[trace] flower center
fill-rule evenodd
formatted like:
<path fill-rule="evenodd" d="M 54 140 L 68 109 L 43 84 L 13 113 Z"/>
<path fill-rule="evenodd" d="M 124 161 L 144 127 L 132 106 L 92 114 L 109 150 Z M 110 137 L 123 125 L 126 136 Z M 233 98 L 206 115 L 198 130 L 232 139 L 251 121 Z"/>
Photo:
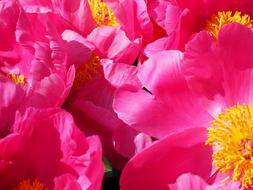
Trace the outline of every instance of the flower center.
<path fill-rule="evenodd" d="M 18 74 L 10 73 L 6 75 L 8 79 L 12 81 L 13 83 L 18 84 L 24 85 L 26 83 L 24 75 L 20 74 Z"/>
<path fill-rule="evenodd" d="M 77 69 L 73 86 L 74 89 L 79 90 L 83 85 L 89 81 L 95 76 L 99 74 L 98 70 L 100 65 L 100 61 L 99 57 L 93 54 L 89 60 L 89 61 L 83 64 Z"/>
<path fill-rule="evenodd" d="M 47 188 L 45 188 L 45 186 L 36 179 L 36 180 L 32 182 L 29 180 L 24 180 L 20 182 L 17 188 L 14 188 L 14 190 L 47 190 Z"/>
<path fill-rule="evenodd" d="M 212 156 L 213 160 L 213 164 L 219 172 L 224 173 L 231 173 L 233 181 L 240 181 L 242 187 L 247 188 L 252 187 L 253 183 L 253 106 L 249 105 L 242 105 L 239 104 L 227 109 L 219 114 L 216 120 L 211 121 L 212 127 L 208 128 L 208 132 L 206 144 L 208 144 L 215 147 L 215 151 L 214 151 Z"/>
<path fill-rule="evenodd" d="M 107 6 L 105 3 L 100 0 L 88 0 L 90 7 L 93 18 L 97 26 L 119 26 L 119 23 L 113 13 Z"/>
<path fill-rule="evenodd" d="M 241 16 L 241 12 L 237 11 L 234 13 L 231 11 L 221 11 L 223 12 L 218 12 L 218 13 L 213 15 L 210 20 L 209 19 L 206 26 L 206 30 L 210 32 L 210 33 L 214 39 L 217 39 L 218 33 L 222 26 L 223 26 L 230 23 L 239 23 L 249 28 L 252 28 L 252 21 L 249 15 L 246 14 L 242 15 Z"/>

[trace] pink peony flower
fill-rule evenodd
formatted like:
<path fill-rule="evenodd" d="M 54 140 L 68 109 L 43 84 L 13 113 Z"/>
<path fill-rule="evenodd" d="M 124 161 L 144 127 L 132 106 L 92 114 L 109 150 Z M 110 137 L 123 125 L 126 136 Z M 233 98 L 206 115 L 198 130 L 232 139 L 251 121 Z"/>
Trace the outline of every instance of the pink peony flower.
<path fill-rule="evenodd" d="M 60 109 L 44 109 L 40 110 L 29 108 L 24 115 L 17 113 L 15 122 L 13 126 L 13 133 L 0 140 L 0 189 L 15 189 L 19 190 L 24 189 L 42 189 L 68 189 L 99 190 L 101 187 L 101 182 L 103 175 L 102 151 L 99 139 L 95 136 L 87 137 L 76 127 L 70 114 Z"/>
<path fill-rule="evenodd" d="M 142 1 L 111 1 L 107 3 L 99 0 L 79 1 L 36 1 L 22 0 L 21 3 L 24 9 L 28 13 L 44 13 L 57 14 L 65 21 L 62 25 L 57 27 L 57 31 L 62 33 L 63 45 L 64 49 L 68 51 L 67 63 L 68 67 L 74 63 L 76 70 L 75 78 L 71 92 L 63 107 L 67 109 L 72 113 L 79 127 L 88 134 L 98 134 L 102 141 L 104 154 L 115 167 L 120 168 L 126 163 L 127 159 L 152 142 L 149 136 L 140 133 L 124 124 L 117 116 L 111 107 L 115 89 L 122 85 L 126 84 L 141 85 L 135 76 L 136 72 L 136 68 L 129 66 L 134 63 L 140 51 L 141 46 L 146 38 L 147 41 L 152 30 L 146 10 L 146 4 Z M 103 58 L 107 63 L 105 67 L 101 64 Z M 135 27 L 130 27 L 129 23 L 135 25 Z M 126 14 L 129 10 L 131 10 L 131 14 Z M 106 13 L 109 17 L 104 19 Z M 130 143 L 125 143 L 126 139 Z"/>
<path fill-rule="evenodd" d="M 172 133 L 196 127 L 208 128 L 208 134 L 205 139 L 207 146 L 213 146 L 213 159 L 214 171 L 225 175 L 231 180 L 240 183 L 241 186 L 246 189 L 253 186 L 252 175 L 251 171 L 253 167 L 251 163 L 252 155 L 252 140 L 251 132 L 253 107 L 252 106 L 252 87 L 251 83 L 252 75 L 252 46 L 253 34 L 252 30 L 240 24 L 234 23 L 222 27 L 219 32 L 216 40 L 211 36 L 209 32 L 204 31 L 197 34 L 186 46 L 186 50 L 183 56 L 179 51 L 164 51 L 158 54 L 154 54 L 148 61 L 144 63 L 140 69 L 139 77 L 143 84 L 149 92 L 141 89 L 125 87 L 116 92 L 115 98 L 113 106 L 119 117 L 121 119 L 135 129 L 141 131 L 157 138 L 161 138 Z"/>
<path fill-rule="evenodd" d="M 3 44 L 0 48 L 0 80 L 1 86 L 0 101 L 2 102 L 0 105 L 0 118 L 2 122 L 0 129 L 0 136 L 5 136 L 8 132 L 13 123 L 16 110 L 23 111 L 29 106 L 41 108 L 42 107 L 53 107 L 60 106 L 68 94 L 72 85 L 75 71 L 73 66 L 69 68 L 66 67 L 67 61 L 66 53 L 62 47 L 62 41 L 51 21 L 54 17 L 49 14 L 34 14 L 25 13 L 20 5 L 15 1 L 4 0 L 0 2 L 0 18 L 6 22 L 1 25 L 1 29 Z"/>
<path fill-rule="evenodd" d="M 190 129 L 177 133 L 172 134 L 158 141 L 131 159 L 127 164 L 124 169 L 120 180 L 121 190 L 126 190 L 130 189 L 135 190 L 139 189 L 154 190 L 158 189 L 161 190 L 222 190 L 228 189 L 235 190 L 241 189 L 239 183 L 230 182 L 224 182 L 219 177 L 212 173 L 211 156 L 212 152 L 211 148 L 205 145 L 206 131 L 202 128 L 193 128 L 195 129 Z"/>
<path fill-rule="evenodd" d="M 65 46 L 68 51 L 68 63 L 74 63 L 76 68 L 76 73 L 74 83 L 69 97 L 65 104 L 65 108 L 69 110 L 73 115 L 79 127 L 88 134 L 98 134 L 102 141 L 104 154 L 115 167 L 120 168 L 124 165 L 128 158 L 132 156 L 146 146 L 152 142 L 149 136 L 142 134 L 130 128 L 119 119 L 112 108 L 112 102 L 115 90 L 120 86 L 130 84 L 140 86 L 140 82 L 135 76 L 137 72 L 136 68 L 130 65 L 134 63 L 140 51 L 141 39 L 141 34 L 135 35 L 134 31 L 129 31 L 125 28 L 133 29 L 127 25 L 119 27 L 109 22 L 106 24 L 101 21 L 94 18 L 94 21 L 102 25 L 95 28 L 87 35 L 73 28 L 65 30 L 62 34 L 62 38 L 66 42 Z M 133 22 L 134 12 L 128 15 L 130 18 L 123 18 L 127 15 L 120 15 L 119 12 L 125 12 L 126 6 L 130 9 L 140 5 L 144 10 L 145 6 L 141 1 L 137 3 L 135 1 L 121 2 L 116 1 L 108 3 L 112 8 L 116 6 L 119 15 L 123 23 Z M 88 1 L 93 12 L 92 3 L 96 3 L 99 1 Z M 145 11 L 141 14 L 141 9 L 139 14 L 145 17 Z M 127 138 L 129 143 L 124 143 Z M 138 29 L 143 26 L 138 25 Z M 135 19 L 134 22 L 140 22 Z M 145 32 L 149 32 L 146 28 Z M 101 6 L 106 4 L 102 3 Z M 142 19 L 140 16 L 138 19 Z M 123 2 L 124 6 L 121 5 Z"/>
<path fill-rule="evenodd" d="M 116 0 L 112 1 L 94 0 L 76 0 L 72 1 L 68 0 L 62 0 L 58 1 L 52 0 L 41 1 L 35 0 L 20 0 L 21 3 L 26 11 L 33 12 L 49 11 L 58 13 L 69 25 L 68 29 L 74 30 L 85 37 L 94 29 L 98 27 L 104 26 L 119 27 L 125 32 L 128 38 L 132 41 L 136 39 L 142 39 L 143 43 L 149 42 L 152 38 L 153 32 L 153 27 L 148 14 L 146 4 L 144 0 L 122 0 L 120 1 Z"/>
<path fill-rule="evenodd" d="M 216 0 L 212 1 L 198 0 L 188 0 L 172 1 L 158 0 L 160 1 L 152 0 L 148 0 L 148 11 L 151 19 L 155 21 L 159 27 L 166 31 L 166 35 L 161 36 L 161 38 L 150 44 L 149 44 L 145 50 L 146 55 L 148 56 L 154 52 L 158 52 L 164 49 L 178 49 L 183 50 L 187 42 L 191 39 L 194 34 L 203 30 L 207 30 L 212 32 L 217 28 L 213 24 L 217 25 L 218 28 L 228 23 L 235 22 L 246 24 L 248 20 L 243 15 L 253 16 L 252 1 L 248 0 L 243 0 L 239 1 L 235 0 Z M 251 21 L 250 17 L 248 21 Z"/>

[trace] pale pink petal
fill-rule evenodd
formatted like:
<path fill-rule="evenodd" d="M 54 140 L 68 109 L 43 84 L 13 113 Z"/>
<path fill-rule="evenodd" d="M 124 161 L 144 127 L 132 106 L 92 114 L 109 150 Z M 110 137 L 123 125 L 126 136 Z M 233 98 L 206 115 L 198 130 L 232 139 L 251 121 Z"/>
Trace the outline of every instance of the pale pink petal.
<path fill-rule="evenodd" d="M 66 30 L 62 33 L 62 37 L 66 42 L 64 45 L 68 53 L 68 64 L 74 64 L 78 67 L 79 65 L 83 64 L 89 60 L 91 55 L 95 48 L 92 44 L 87 41 L 84 37 L 74 31 L 70 30 Z"/>
<path fill-rule="evenodd" d="M 106 78 L 115 88 L 125 85 L 131 85 L 139 87 L 141 87 L 141 84 L 138 78 L 137 77 L 137 67 L 129 65 L 122 63 L 116 63 L 111 60 L 105 59 L 101 60 L 101 62 L 103 68 L 105 80 Z"/>
<path fill-rule="evenodd" d="M 178 177 L 176 183 L 169 185 L 170 190 L 186 190 L 184 189 L 191 190 L 206 190 L 207 183 L 200 177 L 199 176 L 187 173 L 188 174 L 184 174 Z"/>
<path fill-rule="evenodd" d="M 134 143 L 135 141 L 136 146 L 136 150 L 135 150 L 136 152 L 134 153 L 138 154 L 139 153 L 146 148 L 150 146 L 153 142 L 151 137 L 150 136 L 143 133 L 139 133 L 135 138 Z"/>
<path fill-rule="evenodd" d="M 140 43 L 138 39 L 131 41 L 126 35 L 124 31 L 119 28 L 112 27 L 106 26 L 102 26 L 104 27 L 99 27 L 93 30 L 87 37 L 88 40 L 96 46 L 98 55 L 102 58 L 106 58 L 114 60 L 116 62 L 131 64 L 135 61 L 136 58 L 139 53 L 140 45 Z"/>
<path fill-rule="evenodd" d="M 73 1 L 65 0 L 52 0 L 53 2 L 54 9 L 60 12 L 63 17 L 76 28 L 76 30 L 80 32 L 81 34 L 85 36 L 91 32 L 91 31 L 95 26 L 95 24 L 92 17 L 88 1 L 86 0 L 77 0 Z"/>
<path fill-rule="evenodd" d="M 70 89 L 72 83 L 66 85 L 65 82 L 59 75 L 55 74 L 51 74 L 50 76 L 46 77 L 39 82 L 36 86 L 35 90 L 32 95 L 31 98 L 31 105 L 35 107 L 40 107 L 42 108 L 60 106 L 63 102 L 67 96 Z M 70 81 L 73 81 L 74 76 L 72 73 Z"/>
<path fill-rule="evenodd" d="M 21 87 L 21 86 L 13 84 L 12 82 L 3 80 L 0 77 L 0 118 L 1 122 L 0 131 L 0 137 L 3 137 L 10 133 L 10 130 L 12 125 L 14 121 L 15 115 L 16 110 L 17 110 L 21 107 L 25 100 L 26 96 L 25 92 Z"/>
<path fill-rule="evenodd" d="M 79 32 L 85 36 L 90 33 L 92 29 L 94 29 L 95 25 L 91 13 L 88 1 L 84 0 L 77 0 L 73 1 L 65 0 L 46 0 L 42 1 L 26 0 L 20 0 L 21 5 L 22 5 L 26 12 L 31 13 L 42 13 L 53 12 L 59 14 L 65 21 L 67 23 L 74 29 Z"/>

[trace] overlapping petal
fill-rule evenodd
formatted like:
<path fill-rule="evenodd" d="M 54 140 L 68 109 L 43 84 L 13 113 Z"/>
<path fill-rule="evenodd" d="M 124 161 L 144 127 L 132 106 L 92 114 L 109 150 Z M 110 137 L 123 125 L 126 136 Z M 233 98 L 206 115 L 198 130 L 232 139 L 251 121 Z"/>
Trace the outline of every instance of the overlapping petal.
<path fill-rule="evenodd" d="M 2 189 L 8 189 L 17 187 L 23 180 L 38 180 L 46 187 L 52 189 L 59 189 L 62 185 L 58 183 L 65 178 L 64 183 L 67 183 L 71 189 L 100 189 L 103 170 L 103 165 L 101 159 L 101 146 L 98 138 L 94 136 L 86 138 L 83 133 L 81 133 L 75 125 L 71 116 L 65 111 L 58 109 L 48 109 L 42 110 L 28 109 L 23 116 L 18 112 L 13 128 L 13 133 L 4 138 L 0 142 L 1 150 L 0 155 L 1 163 L 0 175 L 2 179 L 0 185 Z M 44 139 L 46 135 L 47 140 Z"/>

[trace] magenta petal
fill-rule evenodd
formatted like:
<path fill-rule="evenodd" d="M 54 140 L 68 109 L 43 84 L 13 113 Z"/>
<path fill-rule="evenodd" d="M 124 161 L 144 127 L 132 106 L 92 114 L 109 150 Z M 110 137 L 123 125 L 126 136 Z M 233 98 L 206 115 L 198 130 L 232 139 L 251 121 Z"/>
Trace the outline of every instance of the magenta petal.
<path fill-rule="evenodd" d="M 212 168 L 211 161 L 211 156 L 212 152 L 211 147 L 204 145 L 206 138 L 206 129 L 194 128 L 196 129 L 185 130 L 184 132 L 172 134 L 169 136 L 159 141 L 134 157 L 130 160 L 123 170 L 120 182 L 121 186 L 121 190 L 138 190 L 142 189 L 149 190 L 168 190 L 168 184 L 175 182 L 178 176 L 184 173 L 191 173 L 199 176 L 206 180 L 209 176 Z"/>
<path fill-rule="evenodd" d="M 82 132 L 76 127 L 71 115 L 65 111 L 60 109 L 38 109 L 28 108 L 24 114 L 17 112 L 15 122 L 13 126 L 13 133 L 0 140 L 0 177 L 5 180 L 0 180 L 0 189 L 12 189 L 18 185 L 21 181 L 29 179 L 32 180 L 37 179 L 49 189 L 59 189 L 59 180 L 67 186 L 72 187 L 71 189 L 77 188 L 79 183 L 80 189 L 99 190 L 101 187 L 101 183 L 103 175 L 103 166 L 101 145 L 99 139 L 95 136 L 86 138 Z"/>
<path fill-rule="evenodd" d="M 245 104 L 252 104 L 253 100 L 252 98 L 253 90 L 251 82 L 253 78 L 253 74 L 252 70 L 253 64 L 253 58 L 251 50 L 249 50 L 253 48 L 253 32 L 249 29 L 239 24 L 234 23 L 223 27 L 220 31 L 219 36 L 219 43 L 220 47 L 221 55 L 225 69 L 223 70 L 224 80 L 223 84 L 225 92 L 225 99 L 228 106 L 232 106 L 237 103 Z"/>
<path fill-rule="evenodd" d="M 217 52 L 215 54 L 215 43 L 211 35 L 207 32 L 201 32 L 196 34 L 194 38 L 186 45 L 186 48 L 183 61 L 182 62 L 182 69 L 185 76 L 191 89 L 197 94 L 201 96 L 204 96 L 208 98 L 213 99 L 216 94 L 224 94 L 222 85 L 223 75 L 221 66 L 221 62 L 218 57 Z"/>
<path fill-rule="evenodd" d="M 218 36 L 219 46 L 221 49 L 221 53 L 223 58 L 225 62 L 225 66 L 231 67 L 232 66 L 236 67 L 238 69 L 243 69 L 252 68 L 253 66 L 253 57 L 252 53 L 253 45 L 253 34 L 252 30 L 240 24 L 234 23 L 233 23 L 223 27 L 220 31 Z"/>
<path fill-rule="evenodd" d="M 165 23 L 166 9 L 169 4 L 169 2 L 165 1 L 150 1 L 148 4 L 148 11 L 151 18 L 154 19 L 154 20 L 158 25 L 164 29 L 165 29 Z"/>
<path fill-rule="evenodd" d="M 133 40 L 137 38 L 142 38 L 144 42 L 142 43 L 146 44 L 152 37 L 153 32 L 153 28 L 149 15 L 148 15 L 146 2 L 143 0 L 124 0 L 118 1 L 104 0 L 107 4 L 112 10 L 115 15 L 120 22 L 122 29 L 127 32 L 126 33 L 130 40 Z"/>
<path fill-rule="evenodd" d="M 19 8 L 16 1 L 12 0 L 8 0 L 10 1 L 1 1 L 0 4 L 0 18 L 2 21 L 2 23 L 0 29 L 0 35 L 3 36 L 0 40 L 0 50 L 3 51 L 8 51 L 12 50 L 15 43 L 15 35 L 16 23 L 18 19 L 19 15 Z"/>

